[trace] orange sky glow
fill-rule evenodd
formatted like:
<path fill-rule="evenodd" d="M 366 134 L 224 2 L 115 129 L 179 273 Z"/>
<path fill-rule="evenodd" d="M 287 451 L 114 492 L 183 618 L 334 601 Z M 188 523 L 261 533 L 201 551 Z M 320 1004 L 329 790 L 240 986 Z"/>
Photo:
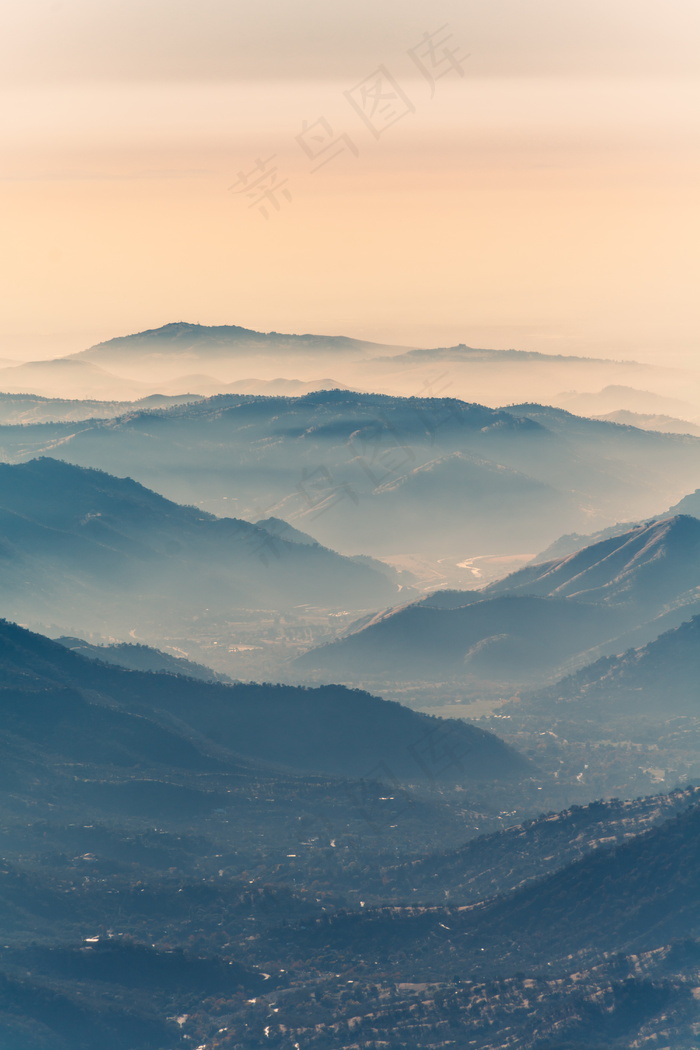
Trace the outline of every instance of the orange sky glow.
<path fill-rule="evenodd" d="M 474 4 L 397 2 L 322 5 L 314 0 L 265 4 L 150 0 L 139 3 L 5 1 L 0 17 L 4 129 L 0 173 L 4 232 L 1 259 L 0 357 L 20 360 L 70 353 L 105 338 L 181 320 L 293 332 L 312 331 L 413 345 L 477 344 L 690 364 L 698 363 L 697 309 L 700 159 L 699 7 L 684 0 L 602 3 L 496 0 Z M 380 67 L 394 79 L 383 87 L 392 120 L 372 126 L 352 102 Z M 259 202 L 237 191 L 260 159 L 272 158 L 280 190 Z M 414 60 L 422 40 L 445 25 L 439 44 L 433 84 Z"/>

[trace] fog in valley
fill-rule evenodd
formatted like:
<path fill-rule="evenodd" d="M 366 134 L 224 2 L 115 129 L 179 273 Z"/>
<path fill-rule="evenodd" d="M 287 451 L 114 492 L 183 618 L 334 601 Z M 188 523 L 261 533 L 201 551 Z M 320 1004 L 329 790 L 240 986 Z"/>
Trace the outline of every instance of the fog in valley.
<path fill-rule="evenodd" d="M 41 14 L 11 0 L 1 18 L 10 152 L 0 185 L 9 202 L 0 333 L 0 1050 L 697 1050 L 700 1028 L 700 382 L 696 314 L 696 14 L 685 3 L 554 4 L 400 5 L 253 5 L 55 4 Z"/>

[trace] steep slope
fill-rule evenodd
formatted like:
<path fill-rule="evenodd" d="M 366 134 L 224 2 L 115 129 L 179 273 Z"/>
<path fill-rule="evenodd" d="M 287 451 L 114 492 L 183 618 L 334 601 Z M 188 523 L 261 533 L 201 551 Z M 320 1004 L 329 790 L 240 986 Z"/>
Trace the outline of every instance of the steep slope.
<path fill-rule="evenodd" d="M 531 559 L 530 566 L 537 564 L 541 565 L 548 562 L 561 559 L 569 555 L 575 554 L 584 549 L 602 541 L 629 533 L 644 523 L 638 522 L 621 522 L 593 533 L 583 534 L 575 533 L 563 535 L 558 538 L 544 550 Z M 646 524 L 651 524 L 655 519 L 651 519 Z"/>
<path fill-rule="evenodd" d="M 91 618 L 99 607 L 101 630 L 117 635 L 126 628 L 182 625 L 204 611 L 221 616 L 238 608 L 284 608 L 306 602 L 341 608 L 369 608 L 392 600 L 399 588 L 382 572 L 342 557 L 325 548 L 291 543 L 245 521 L 213 516 L 195 508 L 176 505 L 128 478 L 121 479 L 47 458 L 16 465 L 0 464 L 0 554 L 5 610 L 20 619 L 86 626 L 89 631 Z"/>
<path fill-rule="evenodd" d="M 318 545 L 318 541 L 308 534 L 294 527 L 284 520 L 274 516 L 258 520 L 256 524 L 271 535 L 287 540 L 294 543 L 311 546 Z"/>
<path fill-rule="evenodd" d="M 700 715 L 700 700 L 698 685 L 700 678 L 700 614 L 666 633 L 644 646 L 628 650 L 620 655 L 603 658 L 564 679 L 555 686 L 532 698 L 529 702 L 581 718 L 611 718 L 618 715 L 639 716 L 653 716 L 665 720 L 675 715 Z"/>
<path fill-rule="evenodd" d="M 613 535 L 563 558 L 526 567 L 485 588 L 484 594 L 534 594 L 567 597 L 609 605 L 627 603 L 635 605 L 646 618 L 650 618 L 668 606 L 697 601 L 700 584 L 700 520 L 687 515 L 677 515 L 636 526 L 621 535 Z"/>
<path fill-rule="evenodd" d="M 116 756 L 123 750 L 116 727 L 124 722 L 130 748 L 147 747 L 153 761 L 159 756 L 160 734 L 172 739 L 172 745 L 162 744 L 163 754 L 173 752 L 170 762 L 214 768 L 236 755 L 297 770 L 322 772 L 340 776 L 408 779 L 453 782 L 527 776 L 533 767 L 494 735 L 459 721 L 435 719 L 365 693 L 329 686 L 311 690 L 286 686 L 258 685 L 218 685 L 165 674 L 129 671 L 88 660 L 58 644 L 4 621 L 0 626 L 0 688 L 4 691 L 3 728 L 14 737 L 34 742 L 48 749 L 112 748 Z M 204 752 L 224 749 L 223 758 L 202 758 L 194 741 L 206 742 Z M 141 740 L 133 725 L 144 727 Z M 155 734 L 151 743 L 146 728 Z"/>
<path fill-rule="evenodd" d="M 296 661 L 300 668 L 344 675 L 346 681 L 362 681 L 362 673 L 385 675 L 402 679 L 414 677 L 433 679 L 453 675 L 476 676 L 497 681 L 521 681 L 548 674 L 571 658 L 584 663 L 587 651 L 598 649 L 595 655 L 623 650 L 637 639 L 644 642 L 657 636 L 665 627 L 676 626 L 700 607 L 700 521 L 685 515 L 638 525 L 619 536 L 616 531 L 591 546 L 552 561 L 532 564 L 478 591 L 441 591 L 362 623 L 358 629 L 333 643 L 306 653 Z"/>

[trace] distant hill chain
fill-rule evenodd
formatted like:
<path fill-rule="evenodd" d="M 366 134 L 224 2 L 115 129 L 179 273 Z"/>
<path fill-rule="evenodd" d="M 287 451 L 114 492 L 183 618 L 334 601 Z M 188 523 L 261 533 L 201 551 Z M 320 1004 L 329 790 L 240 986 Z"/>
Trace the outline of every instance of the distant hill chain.
<path fill-rule="evenodd" d="M 0 819 L 0 1050 L 640 1050 L 698 1050 L 700 985 L 700 379 L 694 371 L 511 349 L 393 346 L 342 337 L 174 322 L 54 360 L 0 364 Z"/>

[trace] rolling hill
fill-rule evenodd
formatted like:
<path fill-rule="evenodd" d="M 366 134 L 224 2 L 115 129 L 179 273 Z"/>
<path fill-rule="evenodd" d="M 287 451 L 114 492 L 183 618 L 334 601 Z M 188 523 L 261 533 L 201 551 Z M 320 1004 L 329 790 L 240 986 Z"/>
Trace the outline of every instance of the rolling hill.
<path fill-rule="evenodd" d="M 386 871 L 381 889 L 377 887 L 376 897 L 387 896 L 389 885 L 395 899 L 458 905 L 473 904 L 520 888 L 598 850 L 609 850 L 683 812 L 700 801 L 700 787 L 689 787 L 664 795 L 651 796 L 634 800 L 602 800 L 557 813 L 549 813 L 472 840 L 461 846 L 402 863 Z"/>

